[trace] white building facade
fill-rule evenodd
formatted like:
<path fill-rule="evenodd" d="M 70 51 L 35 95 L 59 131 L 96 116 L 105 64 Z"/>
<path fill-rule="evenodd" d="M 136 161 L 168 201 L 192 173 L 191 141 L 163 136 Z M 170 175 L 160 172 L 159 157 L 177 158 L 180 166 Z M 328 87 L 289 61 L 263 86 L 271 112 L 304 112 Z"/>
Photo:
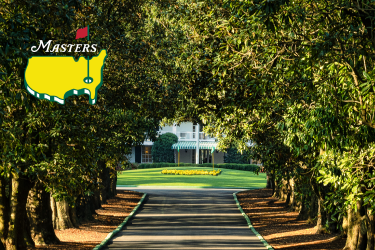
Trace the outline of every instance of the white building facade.
<path fill-rule="evenodd" d="M 184 122 L 179 125 L 167 126 L 163 127 L 158 131 L 159 135 L 167 133 L 174 133 L 178 138 L 178 142 L 171 147 L 175 153 L 175 162 L 177 162 L 178 156 L 178 148 L 180 152 L 180 162 L 185 163 L 193 163 L 197 164 L 206 163 L 212 163 L 212 158 L 214 158 L 214 163 L 224 163 L 224 157 L 225 153 L 221 152 L 216 149 L 217 144 L 216 139 L 208 136 L 202 131 L 202 127 L 198 124 L 195 124 L 191 122 Z M 132 153 L 128 156 L 130 163 L 152 163 L 151 149 L 153 145 L 153 141 L 145 140 L 142 146 L 132 147 Z"/>

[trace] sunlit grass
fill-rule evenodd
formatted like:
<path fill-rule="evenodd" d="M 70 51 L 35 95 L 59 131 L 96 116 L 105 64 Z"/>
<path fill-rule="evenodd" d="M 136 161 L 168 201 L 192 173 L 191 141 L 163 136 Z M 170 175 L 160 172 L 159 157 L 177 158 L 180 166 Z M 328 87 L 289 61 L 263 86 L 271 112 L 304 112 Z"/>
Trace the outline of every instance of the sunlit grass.
<path fill-rule="evenodd" d="M 187 167 L 173 167 L 169 168 L 155 168 L 123 171 L 118 177 L 117 185 L 147 186 L 179 186 L 202 187 L 220 187 L 229 188 L 233 187 L 250 188 L 262 188 L 266 186 L 266 174 L 262 173 L 256 175 L 252 172 L 239 170 L 223 169 L 221 174 L 217 176 L 205 175 L 166 175 L 160 173 L 164 169 L 178 169 L 176 170 L 190 169 Z M 212 170 L 212 168 L 200 167 L 199 170 Z"/>

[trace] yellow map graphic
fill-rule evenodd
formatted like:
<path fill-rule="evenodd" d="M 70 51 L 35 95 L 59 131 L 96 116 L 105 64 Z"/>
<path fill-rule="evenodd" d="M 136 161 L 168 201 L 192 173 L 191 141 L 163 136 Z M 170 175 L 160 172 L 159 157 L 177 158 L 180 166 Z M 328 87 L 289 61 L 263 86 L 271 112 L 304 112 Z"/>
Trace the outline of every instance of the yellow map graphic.
<path fill-rule="evenodd" d="M 102 84 L 104 63 L 107 56 L 106 50 L 101 50 L 98 56 L 93 57 L 89 62 L 85 57 L 79 57 L 77 61 L 72 57 L 64 56 L 37 56 L 29 58 L 27 67 L 25 73 L 25 85 L 28 92 L 36 97 L 40 99 L 45 99 L 58 102 L 64 105 L 64 99 L 71 95 L 75 95 L 88 94 L 90 98 L 90 103 L 95 104 L 97 97 L 97 92 Z M 90 77 L 88 81 L 88 76 Z"/>

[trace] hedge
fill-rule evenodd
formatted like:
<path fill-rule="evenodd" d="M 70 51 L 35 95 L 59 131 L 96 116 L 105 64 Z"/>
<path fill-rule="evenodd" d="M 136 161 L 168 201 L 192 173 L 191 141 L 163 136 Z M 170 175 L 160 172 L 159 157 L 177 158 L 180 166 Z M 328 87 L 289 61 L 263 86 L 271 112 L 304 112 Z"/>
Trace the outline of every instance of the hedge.
<path fill-rule="evenodd" d="M 248 171 L 255 171 L 259 169 L 259 166 L 258 166 L 254 164 L 245 164 L 225 163 L 220 163 L 218 164 L 214 164 L 215 168 L 219 168 L 230 169 Z M 156 168 L 176 167 L 179 165 L 177 163 L 148 163 L 144 164 L 140 164 L 137 169 Z M 181 163 L 179 164 L 182 167 L 195 167 L 193 168 L 200 167 L 212 167 L 212 163 L 197 164 L 187 163 Z"/>
<path fill-rule="evenodd" d="M 143 163 L 138 166 L 138 169 L 155 168 L 173 167 L 178 167 L 178 164 L 176 163 Z M 187 167 L 193 166 L 197 166 L 197 165 L 189 163 L 180 163 L 180 166 L 184 166 L 182 167 L 189 166 Z"/>

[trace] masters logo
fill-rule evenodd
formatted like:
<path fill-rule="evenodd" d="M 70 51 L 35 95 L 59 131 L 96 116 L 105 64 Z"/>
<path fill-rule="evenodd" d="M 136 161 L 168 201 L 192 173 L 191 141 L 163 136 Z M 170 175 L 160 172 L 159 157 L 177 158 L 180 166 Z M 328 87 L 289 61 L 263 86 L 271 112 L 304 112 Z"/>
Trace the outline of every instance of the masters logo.
<path fill-rule="evenodd" d="M 90 104 L 95 104 L 97 100 L 97 92 L 102 85 L 104 64 L 107 56 L 106 50 L 101 50 L 99 54 L 91 59 L 80 56 L 77 61 L 71 56 L 33 56 L 28 59 L 28 63 L 25 72 L 25 87 L 30 94 L 40 99 L 44 99 L 64 104 L 66 98 L 72 95 L 80 95 L 85 94 L 89 95 Z M 52 39 L 45 43 L 40 39 L 38 49 L 35 45 L 31 49 L 32 52 L 38 52 L 41 48 L 48 52 L 64 52 L 68 50 L 71 53 L 73 48 L 75 52 L 96 52 L 96 44 L 88 45 L 90 44 L 56 44 L 51 48 Z M 78 30 L 76 34 L 76 39 L 87 37 L 89 41 L 89 26 Z"/>

